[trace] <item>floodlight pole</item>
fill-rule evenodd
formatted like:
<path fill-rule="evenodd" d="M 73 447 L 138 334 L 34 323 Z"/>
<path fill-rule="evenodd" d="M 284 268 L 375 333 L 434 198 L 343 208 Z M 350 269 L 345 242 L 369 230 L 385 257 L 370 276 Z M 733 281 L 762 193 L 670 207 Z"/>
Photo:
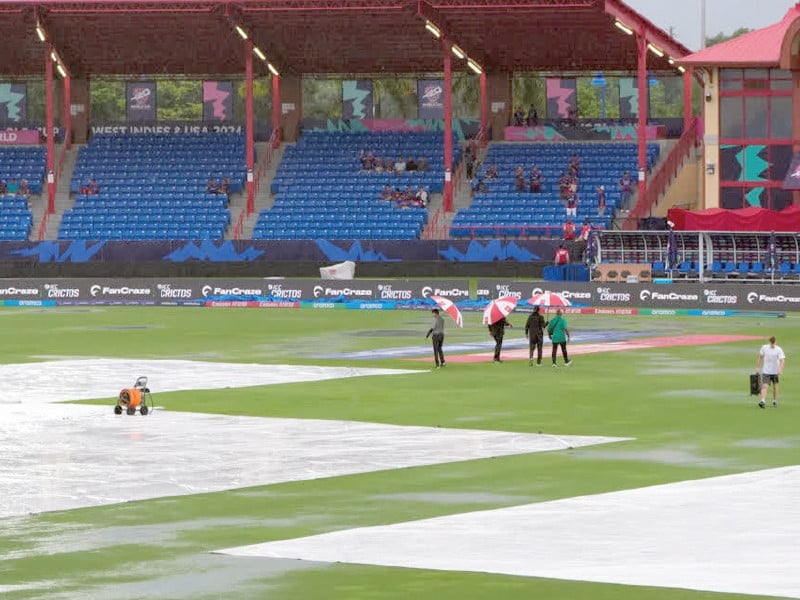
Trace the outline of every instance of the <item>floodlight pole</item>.
<path fill-rule="evenodd" d="M 65 150 L 70 150 L 72 143 L 71 107 L 71 79 L 68 74 L 63 80 L 63 120 L 62 120 L 65 131 L 64 136 L 64 146 Z"/>
<path fill-rule="evenodd" d="M 272 115 L 273 137 L 273 148 L 278 148 L 280 144 L 281 116 L 280 85 L 280 77 L 276 75 L 272 75 Z"/>
<path fill-rule="evenodd" d="M 254 170 L 254 132 L 253 103 L 253 42 L 248 38 L 244 43 L 245 55 L 246 115 L 246 124 L 245 128 L 246 144 L 246 193 L 247 197 L 246 202 L 246 213 L 250 214 L 254 212 L 254 195 L 255 191 Z"/>
<path fill-rule="evenodd" d="M 479 77 L 480 99 L 480 118 L 481 122 L 480 127 L 482 134 L 482 138 L 478 141 L 482 147 L 486 145 L 488 138 L 488 111 L 487 88 L 487 77 L 485 71 L 482 71 Z"/>
<path fill-rule="evenodd" d="M 646 189 L 647 165 L 647 136 L 649 79 L 647 73 L 647 40 L 644 32 L 636 34 L 636 42 L 638 54 L 638 129 L 637 133 L 638 143 L 638 201 L 643 200 Z"/>
<path fill-rule="evenodd" d="M 47 213 L 51 214 L 55 212 L 55 193 L 56 189 L 54 163 L 54 108 L 53 71 L 53 61 L 51 55 L 53 51 L 52 46 L 49 41 L 44 44 L 45 52 L 45 74 L 46 110 L 46 174 L 47 196 L 48 200 L 47 209 Z"/>
<path fill-rule="evenodd" d="M 451 56 L 451 43 L 443 37 L 442 42 L 444 66 L 444 166 L 444 190 L 443 206 L 445 213 L 453 211 L 452 156 L 453 152 L 452 143 L 452 79 Z"/>

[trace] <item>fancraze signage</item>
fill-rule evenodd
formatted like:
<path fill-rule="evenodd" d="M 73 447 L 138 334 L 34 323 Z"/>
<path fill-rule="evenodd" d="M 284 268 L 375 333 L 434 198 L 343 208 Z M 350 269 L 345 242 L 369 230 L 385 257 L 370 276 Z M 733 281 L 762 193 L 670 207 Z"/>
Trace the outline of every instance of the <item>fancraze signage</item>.
<path fill-rule="evenodd" d="M 95 304 L 104 305 L 127 304 L 196 304 L 212 301 L 267 301 L 266 305 L 286 305 L 303 301 L 330 303 L 334 301 L 386 302 L 394 303 L 426 299 L 432 296 L 443 296 L 457 302 L 474 298 L 467 280 L 373 280 L 369 279 L 337 280 L 251 278 L 205 279 L 154 278 L 150 279 L 0 279 L 0 303 L 25 305 L 44 304 Z M 586 282 L 542 282 L 498 280 L 478 280 L 476 297 L 487 299 L 509 296 L 518 298 L 522 306 L 526 299 L 543 292 L 558 293 L 577 307 L 618 308 L 737 310 L 800 310 L 800 285 L 752 283 L 713 285 L 706 283 L 639 284 Z"/>

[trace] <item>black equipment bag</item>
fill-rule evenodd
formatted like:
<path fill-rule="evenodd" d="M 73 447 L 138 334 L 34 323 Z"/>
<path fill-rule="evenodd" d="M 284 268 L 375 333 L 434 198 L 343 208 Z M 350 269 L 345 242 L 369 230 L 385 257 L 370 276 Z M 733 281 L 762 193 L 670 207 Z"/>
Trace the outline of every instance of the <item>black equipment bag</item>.
<path fill-rule="evenodd" d="M 758 373 L 754 373 L 750 375 L 750 395 L 760 395 L 761 389 L 761 375 Z"/>

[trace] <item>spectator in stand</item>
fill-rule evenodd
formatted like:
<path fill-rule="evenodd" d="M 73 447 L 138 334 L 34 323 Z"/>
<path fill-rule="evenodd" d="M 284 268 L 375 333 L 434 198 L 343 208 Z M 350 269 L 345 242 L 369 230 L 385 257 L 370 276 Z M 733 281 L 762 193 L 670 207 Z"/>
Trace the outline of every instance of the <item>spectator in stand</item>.
<path fill-rule="evenodd" d="M 579 177 L 580 173 L 580 160 L 577 154 L 573 154 L 568 167 L 568 171 L 571 176 L 575 178 Z"/>
<path fill-rule="evenodd" d="M 416 172 L 418 169 L 418 165 L 416 161 L 415 161 L 413 157 L 408 157 L 408 158 L 405 165 L 405 170 L 409 172 Z"/>
<path fill-rule="evenodd" d="M 217 183 L 213 178 L 209 178 L 206 187 L 206 193 L 211 194 L 215 194 L 219 193 L 219 187 Z"/>
<path fill-rule="evenodd" d="M 579 199 L 577 193 L 571 192 L 567 198 L 566 205 L 566 217 L 577 217 L 577 206 Z"/>
<path fill-rule="evenodd" d="M 95 178 L 91 178 L 88 183 L 86 187 L 86 195 L 98 195 L 100 192 L 100 187 Z"/>
<path fill-rule="evenodd" d="M 394 163 L 393 167 L 395 174 L 403 174 L 406 170 L 406 161 L 402 159 L 403 158 L 398 156 Z"/>
<path fill-rule="evenodd" d="M 374 170 L 375 166 L 375 158 L 372 151 L 365 152 L 362 148 L 359 153 L 359 158 L 361 165 L 362 170 L 369 171 Z"/>
<path fill-rule="evenodd" d="M 386 158 L 383 162 L 383 171 L 388 173 L 396 171 L 395 170 L 395 164 L 390 158 Z"/>
<path fill-rule="evenodd" d="M 516 169 L 515 173 L 516 189 L 518 192 L 525 191 L 526 187 L 526 181 L 524 169 L 523 165 L 519 165 Z"/>
<path fill-rule="evenodd" d="M 15 177 L 11 177 L 6 187 L 6 195 L 16 195 L 19 189 L 19 183 Z"/>
<path fill-rule="evenodd" d="M 539 193 L 542 191 L 543 177 L 536 164 L 532 165 L 529 181 L 530 185 L 530 191 L 533 193 Z"/>
<path fill-rule="evenodd" d="M 629 171 L 625 171 L 618 182 L 618 186 L 621 192 L 621 197 L 620 201 L 621 207 L 625 210 L 630 210 L 630 203 L 633 191 L 633 180 L 630 175 Z"/>
<path fill-rule="evenodd" d="M 533 104 L 531 104 L 528 111 L 527 116 L 527 127 L 533 127 L 538 126 L 538 113 L 536 109 Z"/>
<path fill-rule="evenodd" d="M 489 192 L 489 189 L 483 178 L 479 178 L 473 188 L 474 193 L 484 194 Z"/>
<path fill-rule="evenodd" d="M 389 184 L 386 184 L 380 194 L 378 199 L 385 201 L 389 201 L 393 200 L 392 190 Z"/>
<path fill-rule="evenodd" d="M 585 261 L 585 256 L 587 244 L 593 228 L 589 219 L 587 217 L 582 224 L 581 230 L 578 236 L 576 244 L 573 247 L 573 254 L 576 254 L 581 262 Z"/>
<path fill-rule="evenodd" d="M 429 195 L 427 190 L 422 186 L 420 186 L 416 194 L 416 198 L 420 206 L 427 207 Z"/>
<path fill-rule="evenodd" d="M 518 107 L 513 116 L 514 126 L 520 127 L 525 125 L 526 120 L 525 113 L 522 107 Z"/>
<path fill-rule="evenodd" d="M 485 178 L 492 180 L 499 177 L 499 172 L 498 168 L 496 164 L 491 164 L 487 169 L 485 174 Z"/>
<path fill-rule="evenodd" d="M 427 172 L 428 170 L 428 165 L 426 160 L 424 156 L 419 156 L 417 160 L 417 171 L 422 172 Z"/>
<path fill-rule="evenodd" d="M 598 215 L 598 216 L 603 217 L 605 213 L 606 207 L 606 194 L 604 185 L 600 185 L 597 189 Z"/>
<path fill-rule="evenodd" d="M 0 180 L 0 195 L 6 195 L 7 193 L 7 186 L 5 180 Z"/>
<path fill-rule="evenodd" d="M 564 241 L 574 241 L 576 236 L 576 229 L 572 219 L 568 218 L 562 228 L 563 236 Z"/>
<path fill-rule="evenodd" d="M 554 265 L 559 266 L 566 265 L 570 263 L 570 258 L 569 253 L 564 244 L 562 243 L 556 251 L 554 257 Z"/>
<path fill-rule="evenodd" d="M 561 175 L 559 181 L 559 185 L 560 197 L 563 203 L 566 199 L 569 194 L 569 190 L 571 182 L 570 176 L 566 172 Z"/>
<path fill-rule="evenodd" d="M 16 194 L 18 196 L 27 198 L 31 193 L 31 191 L 27 179 L 22 178 L 19 183 L 19 187 Z"/>

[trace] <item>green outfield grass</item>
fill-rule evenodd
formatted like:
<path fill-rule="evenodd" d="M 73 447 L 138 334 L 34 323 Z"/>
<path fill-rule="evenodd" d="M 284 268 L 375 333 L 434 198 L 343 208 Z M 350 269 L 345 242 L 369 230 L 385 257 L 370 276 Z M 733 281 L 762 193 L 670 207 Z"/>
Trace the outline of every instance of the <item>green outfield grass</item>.
<path fill-rule="evenodd" d="M 429 344 L 424 338 L 430 321 L 427 311 L 328 311 L 322 310 L 80 307 L 73 308 L 0 310 L 0 363 L 28 362 L 67 357 L 168 358 L 266 363 L 413 368 L 426 373 L 232 389 L 155 394 L 156 404 L 171 410 L 259 416 L 348 420 L 522 432 L 633 437 L 635 442 L 378 472 L 0 520 L 0 596 L 9 600 L 94 598 L 381 599 L 419 598 L 426 600 L 475 598 L 565 600 L 581 599 L 666 600 L 740 597 L 733 595 L 480 574 L 242 558 L 209 554 L 212 550 L 362 526 L 384 524 L 797 464 L 800 446 L 794 360 L 800 341 L 800 319 L 792 314 L 784 319 L 569 316 L 572 332 L 631 330 L 666 336 L 693 333 L 777 336 L 788 357 L 779 410 L 759 410 L 748 393 L 747 376 L 754 369 L 760 341 L 576 356 L 570 369 L 530 368 L 526 361 L 450 365 L 434 372 L 428 362 L 399 359 L 320 359 L 315 355 Z M 492 345 L 478 313 L 467 313 L 463 331 L 448 325 L 445 344 L 481 341 L 488 352 Z M 512 315 L 508 338 L 521 337 L 525 315 Z M 91 400 L 111 406 L 115 398 Z"/>

